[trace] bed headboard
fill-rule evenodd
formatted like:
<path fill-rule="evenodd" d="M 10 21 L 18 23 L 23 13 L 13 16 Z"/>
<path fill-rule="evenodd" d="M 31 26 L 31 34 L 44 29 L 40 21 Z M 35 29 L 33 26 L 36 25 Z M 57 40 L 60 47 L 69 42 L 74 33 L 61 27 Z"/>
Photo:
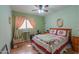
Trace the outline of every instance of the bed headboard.
<path fill-rule="evenodd" d="M 72 29 L 66 28 L 50 28 L 51 31 L 51 29 L 54 30 L 64 30 L 68 32 L 69 32 L 69 42 L 71 39 L 72 34 L 71 36 L 72 33 Z"/>

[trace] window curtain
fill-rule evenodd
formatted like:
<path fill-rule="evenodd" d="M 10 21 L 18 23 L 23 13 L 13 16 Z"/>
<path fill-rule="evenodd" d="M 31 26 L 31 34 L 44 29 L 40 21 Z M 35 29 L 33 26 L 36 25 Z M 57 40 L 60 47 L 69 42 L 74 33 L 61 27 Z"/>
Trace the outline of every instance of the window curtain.
<path fill-rule="evenodd" d="M 25 39 L 25 34 L 24 36 L 23 32 L 19 31 L 18 29 L 23 23 L 25 19 L 28 19 L 33 27 L 34 28 L 29 30 L 31 31 L 28 31 L 32 34 L 33 32 L 33 35 L 36 28 L 36 23 L 34 18 L 23 16 L 12 16 L 12 35 L 11 48 L 13 48 L 13 43 L 14 39 L 19 39 L 20 40 L 21 38 L 21 41 Z"/>
<path fill-rule="evenodd" d="M 13 32 L 13 39 L 18 39 L 23 38 L 24 40 L 24 35 L 22 34 L 23 32 L 17 29 L 23 24 L 23 23 L 25 19 L 28 19 L 33 27 L 33 29 L 29 29 L 30 34 L 34 34 L 36 31 L 35 32 L 36 28 L 36 24 L 35 19 L 31 17 L 21 16 L 14 16 L 13 19 L 12 24 L 13 22 L 12 26 L 13 24 L 12 28 Z"/>
<path fill-rule="evenodd" d="M 28 18 L 30 22 L 33 27 L 33 29 L 30 29 L 30 32 L 29 30 L 30 34 L 36 34 L 36 22 L 34 18 L 30 17 L 28 17 Z"/>
<path fill-rule="evenodd" d="M 18 30 L 18 29 L 23 23 L 26 18 L 25 16 L 16 16 L 15 19 L 15 29 L 14 38 L 17 39 L 21 40 L 19 39 L 23 40 L 24 38 L 22 34 L 22 31 Z"/>
<path fill-rule="evenodd" d="M 34 29 L 36 27 L 36 23 L 34 19 L 33 18 L 29 18 L 29 20 L 30 22 Z"/>
<path fill-rule="evenodd" d="M 25 16 L 16 16 L 16 19 L 15 24 L 16 28 L 19 28 L 23 23 L 26 18 Z"/>

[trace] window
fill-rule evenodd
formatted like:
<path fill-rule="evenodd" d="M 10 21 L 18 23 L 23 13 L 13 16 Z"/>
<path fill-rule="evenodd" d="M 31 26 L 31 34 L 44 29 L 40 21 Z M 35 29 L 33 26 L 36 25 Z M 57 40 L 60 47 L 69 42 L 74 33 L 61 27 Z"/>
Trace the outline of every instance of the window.
<path fill-rule="evenodd" d="M 19 28 L 20 29 L 24 29 L 33 28 L 33 27 L 30 22 L 30 21 L 25 19 L 23 23 Z"/>

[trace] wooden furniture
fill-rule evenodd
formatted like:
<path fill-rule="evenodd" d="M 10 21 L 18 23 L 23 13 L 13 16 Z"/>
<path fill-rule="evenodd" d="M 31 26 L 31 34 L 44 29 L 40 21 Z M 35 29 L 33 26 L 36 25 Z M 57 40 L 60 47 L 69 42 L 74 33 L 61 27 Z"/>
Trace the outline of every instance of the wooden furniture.
<path fill-rule="evenodd" d="M 30 40 L 32 40 L 32 39 L 35 34 L 31 34 L 30 36 Z"/>
<path fill-rule="evenodd" d="M 51 31 L 51 29 L 54 30 L 58 30 L 56 31 L 60 30 L 64 30 L 70 33 L 67 34 L 69 34 L 68 39 L 69 37 L 69 43 L 71 43 L 71 39 L 72 33 L 72 29 L 66 28 L 50 28 Z"/>
<path fill-rule="evenodd" d="M 20 47 L 22 45 L 23 45 L 24 42 L 27 42 L 27 40 L 15 39 L 13 39 L 13 48 L 12 49 Z"/>
<path fill-rule="evenodd" d="M 79 52 L 79 37 L 73 36 L 72 37 L 72 41 L 71 39 L 72 43 L 72 48 L 74 51 Z"/>

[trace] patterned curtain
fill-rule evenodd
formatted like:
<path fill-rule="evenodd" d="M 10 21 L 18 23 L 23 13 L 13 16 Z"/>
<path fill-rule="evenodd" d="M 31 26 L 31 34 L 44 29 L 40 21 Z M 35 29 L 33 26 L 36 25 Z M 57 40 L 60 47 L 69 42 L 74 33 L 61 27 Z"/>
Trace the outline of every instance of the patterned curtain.
<path fill-rule="evenodd" d="M 21 16 L 16 16 L 16 19 L 15 24 L 16 28 L 19 28 L 23 23 L 26 18 L 27 17 Z"/>
<path fill-rule="evenodd" d="M 23 24 L 23 23 L 26 18 L 25 16 L 16 16 L 15 21 L 15 34 L 14 35 L 15 39 L 17 39 L 21 40 L 19 39 L 23 40 L 24 39 L 23 36 L 22 32 L 23 34 L 23 32 L 17 29 Z"/>
<path fill-rule="evenodd" d="M 29 33 L 30 31 L 30 34 L 35 34 L 36 30 L 35 32 L 36 28 L 36 22 L 34 18 L 30 17 L 28 18 L 30 22 L 33 27 L 33 29 L 30 29 Z"/>
<path fill-rule="evenodd" d="M 11 47 L 13 47 L 13 43 L 15 38 L 15 41 L 21 41 L 21 42 L 25 40 L 26 35 L 24 35 L 22 31 L 18 30 L 18 29 L 23 23 L 25 19 L 28 19 L 33 27 L 33 29 L 29 29 L 29 31 L 32 35 L 33 32 L 33 35 L 35 31 L 34 31 L 36 28 L 36 24 L 35 19 L 31 18 L 32 17 L 20 16 L 12 16 L 12 20 L 13 18 L 12 23 L 12 36 Z"/>

